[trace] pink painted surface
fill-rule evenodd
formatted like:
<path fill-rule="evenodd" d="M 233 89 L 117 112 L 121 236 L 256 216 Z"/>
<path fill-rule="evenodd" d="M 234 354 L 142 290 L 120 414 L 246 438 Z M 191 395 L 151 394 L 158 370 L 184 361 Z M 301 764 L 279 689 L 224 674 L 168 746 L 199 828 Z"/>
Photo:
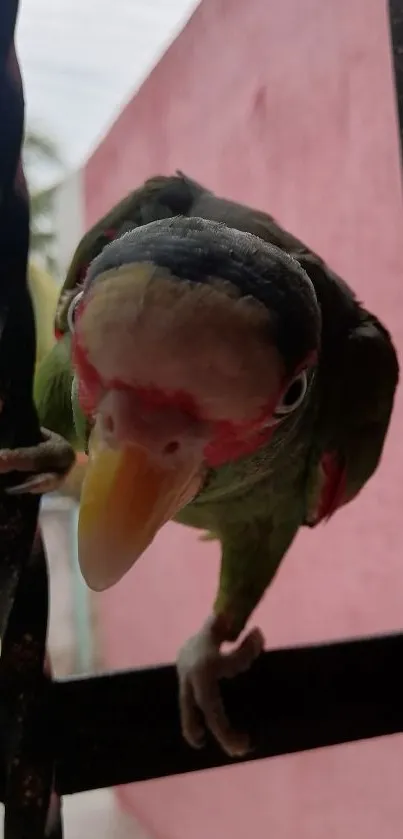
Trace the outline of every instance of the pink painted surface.
<path fill-rule="evenodd" d="M 186 28 L 119 119 L 87 165 L 85 173 L 87 224 L 91 223 L 116 200 L 148 175 L 181 169 L 222 193 L 268 209 L 293 231 L 321 252 L 392 329 L 400 351 L 403 347 L 402 212 L 398 148 L 385 2 L 378 0 L 205 0 Z M 403 826 L 403 739 L 398 737 L 120 789 L 121 800 L 160 839 L 243 839 L 247 835 L 280 839 L 396 839 Z M 273 646 L 392 630 L 401 627 L 403 614 L 403 550 L 402 527 L 403 493 L 402 398 L 399 392 L 394 419 L 381 469 L 359 499 L 324 528 L 301 534 L 255 617 Z M 113 668 L 170 660 L 181 642 L 196 628 L 210 608 L 217 576 L 218 556 L 215 546 L 200 543 L 193 533 L 170 524 L 126 580 L 100 599 L 105 664 Z"/>

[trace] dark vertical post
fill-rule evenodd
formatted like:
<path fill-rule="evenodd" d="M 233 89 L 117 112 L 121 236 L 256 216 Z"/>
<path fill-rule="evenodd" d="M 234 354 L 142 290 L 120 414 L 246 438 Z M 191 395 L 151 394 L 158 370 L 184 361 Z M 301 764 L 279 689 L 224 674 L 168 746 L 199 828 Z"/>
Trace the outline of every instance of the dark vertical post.
<path fill-rule="evenodd" d="M 399 125 L 400 147 L 401 153 L 403 156 L 403 0 L 389 0 L 389 14 L 392 51 L 394 70 L 397 108 Z"/>
<path fill-rule="evenodd" d="M 5 839 L 42 839 L 46 835 L 55 839 L 62 836 L 59 801 L 55 795 L 51 796 L 54 772 L 52 756 L 44 744 L 44 731 L 47 721 L 46 707 L 49 679 L 44 669 L 48 611 L 48 585 L 45 555 L 37 526 L 39 499 L 34 497 L 12 497 L 3 492 L 7 478 L 0 476 L 0 624 L 2 643 L 0 666 L 1 771 L 5 786 Z M 32 398 L 32 382 L 35 359 L 35 333 L 33 311 L 27 284 L 27 266 L 29 242 L 29 202 L 21 160 L 24 120 L 24 103 L 21 79 L 14 41 L 19 0 L 2 0 L 0 7 L 0 364 L 0 448 L 28 445 L 39 440 L 39 428 Z"/>

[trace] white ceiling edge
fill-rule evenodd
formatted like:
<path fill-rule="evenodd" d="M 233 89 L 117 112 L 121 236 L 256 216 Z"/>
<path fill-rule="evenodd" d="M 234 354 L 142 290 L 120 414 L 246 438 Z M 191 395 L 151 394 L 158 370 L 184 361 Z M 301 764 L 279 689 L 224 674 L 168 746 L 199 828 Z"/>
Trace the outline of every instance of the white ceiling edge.
<path fill-rule="evenodd" d="M 112 126 L 122 109 L 134 96 L 170 45 L 185 26 L 201 0 L 114 0 L 115 16 L 110 18 L 111 0 L 22 0 L 20 9 L 16 41 L 25 90 L 27 121 L 30 125 L 52 135 L 60 145 L 61 152 L 66 162 L 66 172 L 81 168 Z"/>

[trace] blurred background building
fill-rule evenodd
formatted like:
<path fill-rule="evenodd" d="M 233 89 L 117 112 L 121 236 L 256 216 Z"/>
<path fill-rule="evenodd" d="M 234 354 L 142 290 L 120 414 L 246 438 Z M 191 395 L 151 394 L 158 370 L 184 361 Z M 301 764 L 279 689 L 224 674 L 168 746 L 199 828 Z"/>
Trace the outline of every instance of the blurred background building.
<path fill-rule="evenodd" d="M 22 4 L 19 32 L 20 55 L 28 104 L 28 125 L 54 141 L 59 160 L 38 163 L 42 189 L 51 191 L 50 221 L 41 222 L 40 231 L 52 233 L 50 251 L 42 261 L 60 283 L 81 234 L 127 192 L 151 175 L 180 169 L 220 193 L 267 210 L 324 256 L 391 329 L 400 350 L 403 345 L 403 310 L 400 163 L 385 0 L 218 0 L 159 2 L 79 0 L 31 0 Z M 403 770 L 402 736 L 258 763 L 90 794 L 67 802 L 67 839 L 80 839 L 85 835 L 162 837 L 166 839 L 242 839 L 249 834 L 258 839 L 271 835 L 277 839 L 397 839 L 403 819 L 400 777 Z M 218 549 L 186 529 L 169 524 L 124 582 L 105 594 L 90 597 L 78 575 L 75 548 L 76 510 L 62 498 L 44 498 L 42 516 L 50 557 L 52 600 L 50 641 L 57 674 L 118 667 L 141 666 L 169 660 L 207 612 L 213 596 L 218 563 Z M 401 515 L 403 500 L 403 451 L 400 440 L 402 401 L 400 393 L 381 469 L 356 503 L 343 511 L 327 526 L 299 536 L 256 617 L 272 647 L 397 629 L 401 627 L 403 594 Z"/>

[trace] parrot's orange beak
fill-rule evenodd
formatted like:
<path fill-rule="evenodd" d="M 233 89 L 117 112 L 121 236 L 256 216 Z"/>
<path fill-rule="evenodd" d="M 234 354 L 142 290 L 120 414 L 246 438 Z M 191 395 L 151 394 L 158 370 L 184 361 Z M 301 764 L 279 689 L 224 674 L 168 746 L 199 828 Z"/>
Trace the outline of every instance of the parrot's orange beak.
<path fill-rule="evenodd" d="M 90 439 L 88 466 L 82 488 L 78 532 L 78 548 L 80 568 L 87 584 L 91 589 L 99 591 L 104 590 L 118 582 L 148 547 L 161 527 L 168 521 L 196 495 L 203 481 L 203 469 L 200 454 L 183 458 L 170 467 L 161 464 L 154 460 L 150 452 L 142 446 L 131 444 L 118 449 L 109 448 L 102 442 L 95 426 Z"/>

